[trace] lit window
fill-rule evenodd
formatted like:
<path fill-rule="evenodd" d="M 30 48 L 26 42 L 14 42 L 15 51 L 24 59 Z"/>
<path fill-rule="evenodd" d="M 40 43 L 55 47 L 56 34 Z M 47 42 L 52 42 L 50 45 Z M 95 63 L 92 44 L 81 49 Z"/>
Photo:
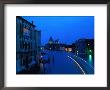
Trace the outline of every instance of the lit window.
<path fill-rule="evenodd" d="M 65 48 L 65 51 L 67 51 L 67 48 Z"/>
<path fill-rule="evenodd" d="M 71 53 L 72 49 L 73 48 L 68 48 L 68 52 L 69 50 Z"/>

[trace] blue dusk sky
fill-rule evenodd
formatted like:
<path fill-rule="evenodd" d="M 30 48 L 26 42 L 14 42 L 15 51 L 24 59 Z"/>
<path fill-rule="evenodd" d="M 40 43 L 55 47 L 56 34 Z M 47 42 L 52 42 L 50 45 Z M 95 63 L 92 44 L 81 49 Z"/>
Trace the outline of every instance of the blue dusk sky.
<path fill-rule="evenodd" d="M 54 40 L 59 39 L 59 42 L 62 43 L 71 44 L 75 42 L 77 40 L 83 38 L 94 39 L 94 16 L 24 16 L 22 17 L 30 22 L 34 21 L 33 22 L 35 26 L 36 24 L 36 29 L 41 31 L 41 41 L 42 45 L 46 44 L 51 36 L 52 36 L 52 37 Z"/>

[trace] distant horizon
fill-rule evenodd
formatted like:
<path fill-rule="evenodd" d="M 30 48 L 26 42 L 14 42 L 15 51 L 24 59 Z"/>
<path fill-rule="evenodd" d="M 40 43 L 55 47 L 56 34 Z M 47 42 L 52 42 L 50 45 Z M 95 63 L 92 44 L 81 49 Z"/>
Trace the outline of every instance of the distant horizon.
<path fill-rule="evenodd" d="M 43 45 L 47 44 L 50 37 L 52 36 L 54 40 L 59 39 L 59 41 L 60 43 L 69 44 L 75 43 L 76 40 L 85 38 L 90 39 L 94 39 L 94 16 L 21 16 L 25 19 L 30 22 L 34 21 L 33 22 L 35 26 L 36 24 L 36 29 L 40 31 L 41 31 L 41 45 Z"/>
<path fill-rule="evenodd" d="M 67 44 L 67 45 L 70 45 L 76 42 L 76 41 L 80 39 L 94 39 L 94 38 L 80 38 L 76 40 L 73 42 L 68 44 L 68 43 L 61 43 L 60 39 L 59 42 L 60 44 Z M 48 44 L 48 41 L 47 41 L 47 43 L 44 44 L 41 44 L 41 46 L 44 46 L 45 44 Z M 53 38 L 54 41 L 57 40 Z M 49 39 L 48 40 L 49 40 Z"/>

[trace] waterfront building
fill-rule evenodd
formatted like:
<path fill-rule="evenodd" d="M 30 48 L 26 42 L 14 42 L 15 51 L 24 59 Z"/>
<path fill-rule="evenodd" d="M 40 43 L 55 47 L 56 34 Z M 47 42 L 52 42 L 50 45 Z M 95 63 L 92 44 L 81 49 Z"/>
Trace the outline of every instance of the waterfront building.
<path fill-rule="evenodd" d="M 94 57 L 94 39 L 80 39 L 76 41 L 75 44 L 75 54 L 83 58 L 85 58 L 89 56 L 87 55 L 92 55 L 93 59 Z"/>
<path fill-rule="evenodd" d="M 16 67 L 16 69 L 24 67 L 27 69 L 29 66 L 29 64 L 33 62 L 38 63 L 40 55 L 40 51 L 41 39 L 41 32 L 37 30 L 36 31 L 36 27 L 33 23 L 33 20 L 32 23 L 26 20 L 20 16 L 17 16 L 16 19 L 16 62 L 17 66 L 19 61 L 19 67 Z"/>

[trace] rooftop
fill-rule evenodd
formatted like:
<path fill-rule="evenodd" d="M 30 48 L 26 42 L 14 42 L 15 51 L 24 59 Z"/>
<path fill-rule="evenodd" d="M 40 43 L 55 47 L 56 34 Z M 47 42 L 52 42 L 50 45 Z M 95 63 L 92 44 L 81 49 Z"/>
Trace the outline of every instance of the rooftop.
<path fill-rule="evenodd" d="M 16 17 L 21 19 L 25 21 L 35 27 L 36 27 L 34 24 L 26 20 L 20 16 L 16 16 Z"/>

